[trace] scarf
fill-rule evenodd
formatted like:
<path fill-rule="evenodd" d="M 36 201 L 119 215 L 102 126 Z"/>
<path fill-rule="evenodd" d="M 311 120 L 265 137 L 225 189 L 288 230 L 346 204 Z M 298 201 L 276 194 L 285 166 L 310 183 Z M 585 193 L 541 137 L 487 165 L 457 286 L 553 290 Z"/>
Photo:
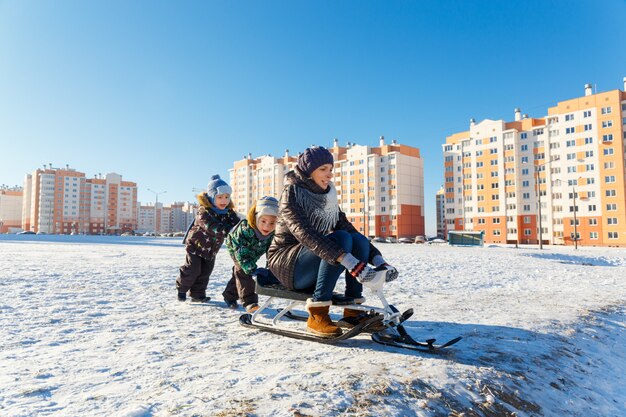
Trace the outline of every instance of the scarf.
<path fill-rule="evenodd" d="M 223 215 L 228 213 L 228 208 L 222 209 L 216 208 L 218 207 L 213 206 L 212 208 L 211 206 L 211 211 L 212 209 L 215 213 Z"/>
<path fill-rule="evenodd" d="M 326 233 L 332 230 L 339 220 L 339 209 L 336 190 L 333 184 L 329 183 L 329 192 L 320 194 L 312 192 L 304 188 L 297 186 L 294 187 L 295 196 L 297 204 L 301 207 L 308 218 L 313 228 L 322 233 Z"/>

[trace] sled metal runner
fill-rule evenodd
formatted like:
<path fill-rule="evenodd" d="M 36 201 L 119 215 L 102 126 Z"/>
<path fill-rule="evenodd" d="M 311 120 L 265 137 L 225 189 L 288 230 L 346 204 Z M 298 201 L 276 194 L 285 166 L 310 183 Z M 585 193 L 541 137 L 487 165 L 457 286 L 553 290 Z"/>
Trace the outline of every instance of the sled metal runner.
<path fill-rule="evenodd" d="M 384 281 L 375 287 L 368 286 L 380 300 L 382 307 L 354 303 L 354 300 L 338 294 L 333 294 L 332 307 L 348 308 L 362 311 L 366 319 L 355 326 L 346 330 L 340 335 L 332 337 L 321 337 L 284 324 L 291 320 L 306 321 L 308 317 L 294 312 L 295 307 L 304 308 L 307 299 L 312 296 L 308 293 L 290 290 L 277 283 L 265 283 L 263 277 L 257 277 L 256 291 L 258 295 L 268 296 L 267 300 L 253 314 L 243 314 L 239 320 L 243 326 L 298 339 L 320 342 L 326 344 L 334 344 L 354 337 L 362 333 L 371 333 L 371 339 L 377 343 L 407 349 L 433 353 L 439 352 L 463 339 L 459 336 L 439 345 L 435 344 L 436 339 L 428 339 L 424 341 L 417 341 L 410 336 L 402 324 L 413 314 L 413 309 L 409 309 L 402 313 L 392 305 L 388 303 L 383 294 L 382 289 Z M 288 301 L 287 306 L 277 310 L 269 308 L 275 303 Z M 381 322 L 384 328 L 380 330 Z"/>

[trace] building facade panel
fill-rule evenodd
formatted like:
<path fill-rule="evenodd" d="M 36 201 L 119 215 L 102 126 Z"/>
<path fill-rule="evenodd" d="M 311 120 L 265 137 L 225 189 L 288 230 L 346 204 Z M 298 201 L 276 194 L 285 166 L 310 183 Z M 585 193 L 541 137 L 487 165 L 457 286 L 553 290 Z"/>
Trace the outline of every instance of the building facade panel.
<path fill-rule="evenodd" d="M 626 159 L 624 146 L 626 119 L 626 94 L 620 90 L 592 94 L 590 86 L 585 87 L 585 96 L 561 102 L 548 110 L 548 115 L 543 118 L 533 119 L 522 117 L 516 108 L 514 122 L 486 120 L 479 123 L 471 122 L 469 130 L 449 136 L 443 146 L 444 159 L 446 208 L 446 230 L 485 230 L 485 242 L 501 243 L 503 230 L 494 227 L 489 221 L 499 217 L 506 222 L 506 243 L 538 243 L 541 237 L 542 243 L 617 246 L 626 246 L 626 190 L 625 171 Z"/>

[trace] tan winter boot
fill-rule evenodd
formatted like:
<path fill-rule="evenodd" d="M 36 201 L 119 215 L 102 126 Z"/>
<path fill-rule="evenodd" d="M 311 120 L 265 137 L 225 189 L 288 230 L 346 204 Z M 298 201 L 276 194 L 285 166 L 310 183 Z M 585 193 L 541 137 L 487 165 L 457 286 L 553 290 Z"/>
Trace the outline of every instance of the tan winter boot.
<path fill-rule="evenodd" d="M 316 302 L 311 299 L 307 299 L 306 307 L 309 313 L 309 317 L 307 321 L 307 331 L 318 336 L 325 337 L 334 337 L 342 334 L 342 330 L 331 321 L 329 314 L 329 309 L 332 302 L 330 301 L 318 301 Z"/>
<path fill-rule="evenodd" d="M 337 323 L 340 327 L 348 329 L 352 328 L 363 321 L 369 320 L 372 316 L 368 315 L 366 311 L 348 308 L 345 308 L 344 311 L 343 316 Z M 380 322 L 375 325 L 371 325 L 367 330 L 369 332 L 377 332 L 382 330 L 386 327 Z"/>

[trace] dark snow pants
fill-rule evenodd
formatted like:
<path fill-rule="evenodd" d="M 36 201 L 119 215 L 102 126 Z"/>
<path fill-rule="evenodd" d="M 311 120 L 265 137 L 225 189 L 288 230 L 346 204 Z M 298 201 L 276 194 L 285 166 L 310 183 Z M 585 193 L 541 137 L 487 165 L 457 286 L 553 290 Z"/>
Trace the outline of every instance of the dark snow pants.
<path fill-rule="evenodd" d="M 250 304 L 258 303 L 258 296 L 255 292 L 255 282 L 251 275 L 245 273 L 236 262 L 232 269 L 232 276 L 227 285 L 222 295 L 226 301 L 235 301 L 240 299 L 244 307 Z"/>
<path fill-rule="evenodd" d="M 184 265 L 179 268 L 179 276 L 176 282 L 176 286 L 179 293 L 187 293 L 188 290 L 191 297 L 200 299 L 206 297 L 206 291 L 211 273 L 214 267 L 215 257 L 208 259 L 187 252 L 186 257 L 186 261 Z"/>

